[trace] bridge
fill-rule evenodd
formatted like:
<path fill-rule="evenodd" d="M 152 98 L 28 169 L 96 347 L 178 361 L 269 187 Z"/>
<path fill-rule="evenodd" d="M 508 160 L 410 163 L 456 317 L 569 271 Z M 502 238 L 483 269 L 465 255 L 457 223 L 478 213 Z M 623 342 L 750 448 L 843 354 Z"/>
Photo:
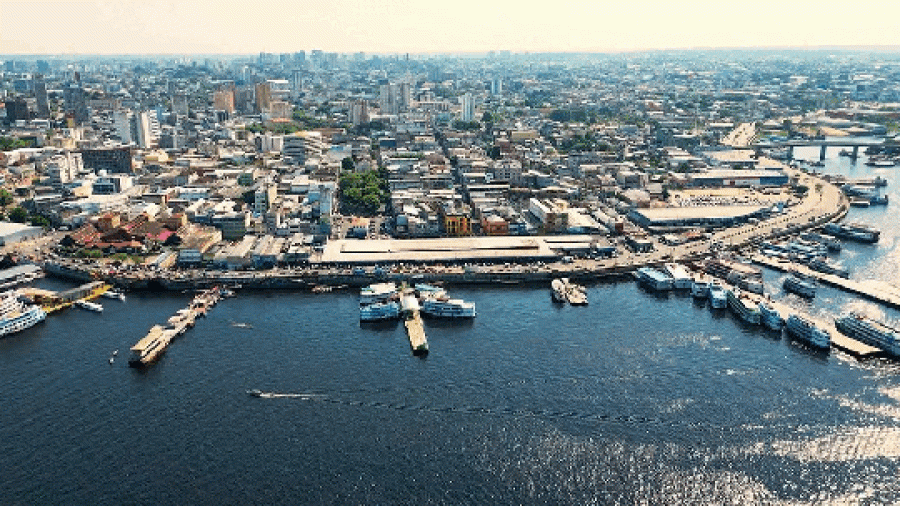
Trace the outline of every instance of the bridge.
<path fill-rule="evenodd" d="M 826 139 L 808 140 L 798 139 L 783 141 L 771 141 L 759 142 L 749 145 L 746 149 L 755 149 L 758 153 L 761 149 L 772 148 L 788 148 L 788 159 L 793 159 L 793 151 L 795 147 L 820 147 L 820 151 L 819 160 L 825 160 L 826 150 L 829 147 L 841 147 L 852 148 L 851 157 L 854 160 L 858 158 L 859 147 L 879 147 L 885 145 L 885 140 L 867 140 L 852 138 L 836 138 L 834 139 Z"/>

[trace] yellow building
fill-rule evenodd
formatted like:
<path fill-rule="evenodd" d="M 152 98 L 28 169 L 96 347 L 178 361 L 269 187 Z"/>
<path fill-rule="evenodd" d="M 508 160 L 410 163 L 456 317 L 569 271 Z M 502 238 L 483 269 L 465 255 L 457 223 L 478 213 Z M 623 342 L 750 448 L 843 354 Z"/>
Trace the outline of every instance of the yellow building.
<path fill-rule="evenodd" d="M 465 208 L 459 208 L 446 206 L 440 208 L 440 212 L 444 227 L 445 234 L 449 236 L 465 236 L 472 235 L 471 213 Z"/>

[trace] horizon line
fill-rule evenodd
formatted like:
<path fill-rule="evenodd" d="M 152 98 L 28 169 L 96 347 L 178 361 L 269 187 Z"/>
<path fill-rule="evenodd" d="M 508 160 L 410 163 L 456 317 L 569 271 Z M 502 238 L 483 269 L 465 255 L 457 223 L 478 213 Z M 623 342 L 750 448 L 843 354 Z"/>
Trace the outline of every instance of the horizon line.
<path fill-rule="evenodd" d="M 762 46 L 703 46 L 659 48 L 605 49 L 561 50 L 498 49 L 439 51 L 376 51 L 354 50 L 300 49 L 285 51 L 225 52 L 220 53 L 188 52 L 100 53 L 96 52 L 22 53 L 0 53 L 0 57 L 112 57 L 164 57 L 187 56 L 218 56 L 241 57 L 257 56 L 261 54 L 293 54 L 301 52 L 321 51 L 325 53 L 351 55 L 355 54 L 395 56 L 405 55 L 428 56 L 469 55 L 489 55 L 493 53 L 502 53 L 512 55 L 583 55 L 626 54 L 672 52 L 729 51 L 849 51 L 900 52 L 900 44 L 880 45 L 861 45 L 784 45 Z"/>

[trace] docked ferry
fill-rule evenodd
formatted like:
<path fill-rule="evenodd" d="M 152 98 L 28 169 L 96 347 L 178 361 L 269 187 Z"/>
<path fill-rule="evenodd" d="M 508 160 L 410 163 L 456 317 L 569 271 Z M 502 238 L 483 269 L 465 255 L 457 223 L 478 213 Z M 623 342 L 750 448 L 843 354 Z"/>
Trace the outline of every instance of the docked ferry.
<path fill-rule="evenodd" d="M 360 304 L 365 305 L 380 302 L 384 302 L 398 295 L 398 290 L 395 283 L 376 283 L 362 288 L 360 294 Z"/>
<path fill-rule="evenodd" d="M 813 270 L 824 273 L 838 276 L 844 278 L 849 278 L 849 272 L 829 262 L 821 257 L 810 261 L 808 265 Z"/>
<path fill-rule="evenodd" d="M 746 294 L 742 293 L 737 289 L 727 291 L 727 303 L 732 312 L 738 316 L 743 321 L 750 324 L 760 324 L 760 312 L 757 301 L 753 300 Z"/>
<path fill-rule="evenodd" d="M 691 288 L 691 292 L 693 297 L 699 299 L 705 299 L 709 297 L 710 284 L 710 280 L 706 276 L 698 274 L 693 280 Z"/>
<path fill-rule="evenodd" d="M 837 237 L 853 240 L 866 243 L 875 243 L 879 241 L 880 237 L 880 231 L 870 226 L 864 224 L 854 223 L 836 224 L 838 223 L 828 223 L 822 229 L 824 233 Z"/>
<path fill-rule="evenodd" d="M 430 298 L 423 301 L 421 309 L 421 312 L 429 316 L 443 318 L 474 318 L 476 315 L 475 304 L 471 302 L 467 302 L 457 299 Z"/>
<path fill-rule="evenodd" d="M 715 309 L 724 309 L 727 305 L 727 290 L 715 281 L 709 287 L 710 306 Z"/>
<path fill-rule="evenodd" d="M 567 303 L 567 290 L 568 280 L 564 278 L 562 279 L 557 278 L 551 281 L 552 297 L 553 301 L 559 303 Z"/>
<path fill-rule="evenodd" d="M 835 319 L 835 327 L 842 333 L 852 338 L 874 347 L 881 349 L 891 356 L 900 358 L 900 330 L 888 326 L 875 320 L 854 313 L 850 313 Z"/>
<path fill-rule="evenodd" d="M 774 307 L 768 302 L 764 301 L 760 301 L 758 305 L 760 316 L 760 323 L 767 328 L 777 331 L 781 330 L 785 322 L 784 319 L 775 307 Z"/>
<path fill-rule="evenodd" d="M 811 281 L 800 278 L 796 276 L 790 275 L 784 280 L 783 285 L 784 289 L 789 292 L 794 293 L 802 297 L 809 298 L 814 298 L 816 293 L 816 286 Z"/>
<path fill-rule="evenodd" d="M 26 304 L 19 299 L 19 294 L 15 291 L 8 291 L 0 294 L 0 337 L 1 337 L 27 329 L 46 319 L 46 314 L 40 306 L 34 305 Z"/>
<path fill-rule="evenodd" d="M 669 275 L 650 267 L 642 267 L 637 270 L 635 274 L 638 282 L 654 290 L 671 290 L 673 287 L 673 280 Z"/>
<path fill-rule="evenodd" d="M 360 307 L 360 322 L 366 322 L 383 321 L 385 320 L 398 319 L 400 315 L 400 305 L 394 300 L 389 302 L 383 302 L 366 305 Z"/>
<path fill-rule="evenodd" d="M 673 287 L 675 289 L 690 289 L 692 286 L 692 279 L 683 266 L 676 263 L 666 263 L 664 266 L 665 273 L 672 279 Z"/>
<path fill-rule="evenodd" d="M 789 334 L 806 343 L 814 347 L 822 349 L 827 349 L 830 347 L 831 337 L 828 331 L 820 328 L 807 319 L 795 314 L 788 317 L 785 324 L 785 327 Z"/>

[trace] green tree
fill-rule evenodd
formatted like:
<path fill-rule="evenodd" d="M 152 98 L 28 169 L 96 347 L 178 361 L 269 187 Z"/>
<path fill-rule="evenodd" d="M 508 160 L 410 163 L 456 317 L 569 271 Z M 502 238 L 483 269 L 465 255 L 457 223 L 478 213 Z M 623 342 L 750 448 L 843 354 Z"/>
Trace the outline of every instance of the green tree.
<path fill-rule="evenodd" d="M 51 223 L 50 223 L 49 219 L 44 216 L 40 215 L 30 215 L 29 220 L 30 224 L 34 226 L 49 227 Z"/>
<path fill-rule="evenodd" d="M 347 171 L 353 171 L 355 168 L 355 163 L 352 157 L 345 157 L 342 161 L 342 170 Z"/>
<path fill-rule="evenodd" d="M 9 205 L 13 203 L 14 199 L 12 195 L 5 189 L 0 189 L 0 206 L 4 207 Z"/>
<path fill-rule="evenodd" d="M 25 223 L 28 219 L 29 216 L 27 211 L 21 207 L 14 207 L 9 213 L 9 217 L 10 221 L 18 223 Z"/>

